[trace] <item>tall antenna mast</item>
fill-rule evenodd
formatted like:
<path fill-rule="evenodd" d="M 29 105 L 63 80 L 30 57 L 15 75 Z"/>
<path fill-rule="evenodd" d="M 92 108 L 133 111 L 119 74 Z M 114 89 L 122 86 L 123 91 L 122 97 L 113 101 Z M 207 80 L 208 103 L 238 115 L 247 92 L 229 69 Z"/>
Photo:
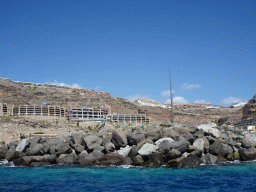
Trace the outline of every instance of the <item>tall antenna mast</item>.
<path fill-rule="evenodd" d="M 169 67 L 169 72 L 170 86 L 170 91 L 171 105 L 171 119 L 172 127 L 174 124 L 174 120 L 173 105 L 173 97 L 172 88 L 171 79 L 170 66 Z"/>

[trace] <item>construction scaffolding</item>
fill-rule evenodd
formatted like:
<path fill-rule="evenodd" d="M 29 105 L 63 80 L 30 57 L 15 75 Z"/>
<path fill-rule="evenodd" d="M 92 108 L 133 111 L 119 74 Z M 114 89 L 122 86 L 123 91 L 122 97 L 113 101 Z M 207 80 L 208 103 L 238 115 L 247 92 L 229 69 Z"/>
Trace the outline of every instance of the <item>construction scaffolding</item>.
<path fill-rule="evenodd" d="M 108 116 L 107 120 L 108 119 L 111 121 L 118 123 L 122 123 L 127 124 L 132 123 L 130 124 L 139 123 L 149 123 L 149 119 L 147 115 L 145 114 L 111 114 L 113 115 L 108 115 Z"/>
<path fill-rule="evenodd" d="M 9 110 L 7 104 L 8 103 L 0 103 L 0 115 L 8 115 L 13 113 L 11 111 L 7 111 Z"/>
<path fill-rule="evenodd" d="M 69 111 L 68 117 L 69 121 L 75 121 L 92 122 L 96 122 L 105 121 L 107 116 L 109 113 L 109 109 L 97 108 L 84 107 L 82 108 L 70 108 Z"/>
<path fill-rule="evenodd" d="M 26 116 L 51 117 L 65 117 L 65 110 L 63 107 L 57 106 L 43 106 L 45 105 L 37 106 L 31 106 L 26 105 L 22 106 L 13 106 L 12 110 L 12 114 L 15 116 L 23 117 Z"/>

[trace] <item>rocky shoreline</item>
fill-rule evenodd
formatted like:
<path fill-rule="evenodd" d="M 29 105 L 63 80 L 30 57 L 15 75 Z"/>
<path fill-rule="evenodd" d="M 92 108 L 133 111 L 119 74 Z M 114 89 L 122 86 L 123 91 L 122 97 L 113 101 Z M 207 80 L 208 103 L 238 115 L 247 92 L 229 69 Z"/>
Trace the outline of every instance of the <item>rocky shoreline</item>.
<path fill-rule="evenodd" d="M 237 160 L 244 161 L 252 160 L 256 159 L 256 137 L 254 132 L 244 132 L 229 125 L 225 125 L 217 126 L 213 123 L 196 126 L 183 126 L 167 128 L 152 126 L 145 127 L 145 130 L 141 128 L 132 128 L 128 126 L 117 129 L 104 125 L 100 129 L 98 133 L 80 134 L 73 134 L 67 137 L 56 139 L 36 137 L 22 139 L 20 142 L 12 142 L 6 145 L 0 147 L 0 159 L 5 159 L 12 162 L 17 166 L 38 166 L 56 164 L 78 164 L 87 166 L 94 165 L 129 165 L 149 167 L 164 167 L 169 168 L 198 167 L 201 163 L 208 164 L 216 164 L 227 161 L 233 161 Z"/>

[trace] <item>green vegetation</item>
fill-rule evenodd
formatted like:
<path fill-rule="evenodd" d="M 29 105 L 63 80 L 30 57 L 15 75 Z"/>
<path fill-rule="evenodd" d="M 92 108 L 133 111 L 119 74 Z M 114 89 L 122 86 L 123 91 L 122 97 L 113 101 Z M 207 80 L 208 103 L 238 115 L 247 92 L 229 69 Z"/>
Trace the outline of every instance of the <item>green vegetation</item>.
<path fill-rule="evenodd" d="M 28 86 L 29 90 L 31 90 L 31 88 L 32 87 Z"/>
<path fill-rule="evenodd" d="M 230 122 L 228 122 L 224 124 L 228 125 L 232 125 L 231 124 Z"/>
<path fill-rule="evenodd" d="M 173 125 L 169 124 L 160 124 L 161 127 L 171 127 Z"/>
<path fill-rule="evenodd" d="M 5 145 L 5 141 L 2 141 L 1 144 L 4 145 Z"/>
<path fill-rule="evenodd" d="M 88 126 L 88 129 L 91 131 L 93 128 L 90 126 Z"/>
<path fill-rule="evenodd" d="M 85 131 L 86 134 L 90 132 L 89 131 Z"/>
<path fill-rule="evenodd" d="M 33 90 L 36 90 L 37 87 L 34 87 Z"/>
<path fill-rule="evenodd" d="M 25 134 L 20 133 L 20 140 L 25 139 L 26 138 Z"/>
<path fill-rule="evenodd" d="M 79 95 L 81 93 L 77 92 L 76 91 L 76 95 Z"/>
<path fill-rule="evenodd" d="M 17 140 L 15 140 L 15 142 L 20 142 Z"/>
<path fill-rule="evenodd" d="M 33 134 L 45 134 L 42 132 L 36 132 Z"/>
<path fill-rule="evenodd" d="M 99 123 L 97 123 L 95 127 L 96 128 L 100 127 L 99 126 Z"/>
<path fill-rule="evenodd" d="M 243 126 L 247 126 L 247 124 L 243 123 Z"/>
<path fill-rule="evenodd" d="M 121 127 L 121 126 L 122 125 L 118 124 L 116 125 L 115 126 L 116 130 L 117 129 Z"/>
<path fill-rule="evenodd" d="M 79 127 L 79 121 L 77 121 L 77 127 Z"/>
<path fill-rule="evenodd" d="M 122 98 L 117 97 L 117 99 L 122 100 L 120 101 L 124 101 L 124 99 Z"/>

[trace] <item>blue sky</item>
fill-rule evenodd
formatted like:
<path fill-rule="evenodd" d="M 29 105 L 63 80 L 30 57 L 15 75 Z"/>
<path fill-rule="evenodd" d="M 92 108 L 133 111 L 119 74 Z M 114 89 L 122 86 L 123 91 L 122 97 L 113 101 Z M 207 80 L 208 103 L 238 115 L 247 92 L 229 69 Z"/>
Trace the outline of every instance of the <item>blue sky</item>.
<path fill-rule="evenodd" d="M 170 65 L 175 102 L 208 103 L 226 106 L 234 103 L 251 99 L 256 92 L 255 69 L 255 56 L 256 24 L 255 20 L 256 2 L 247 0 L 217 0 L 213 1 L 207 0 L 128 0 L 60 1 L 56 0 L 48 1 L 23 1 L 1 0 L 0 8 L 0 77 L 9 78 L 18 81 L 62 84 L 94 90 L 99 90 L 110 93 L 115 97 L 127 98 L 133 101 L 139 97 L 146 98 L 165 103 L 169 102 L 169 70 Z"/>

